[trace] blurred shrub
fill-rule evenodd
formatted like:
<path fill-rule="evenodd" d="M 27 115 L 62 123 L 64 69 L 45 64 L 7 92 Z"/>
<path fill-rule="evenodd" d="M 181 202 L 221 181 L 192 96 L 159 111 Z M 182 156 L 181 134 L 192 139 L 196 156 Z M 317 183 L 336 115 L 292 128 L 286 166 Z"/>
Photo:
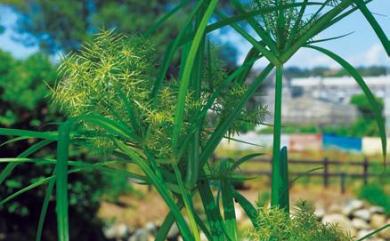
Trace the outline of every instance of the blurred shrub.
<path fill-rule="evenodd" d="M 385 186 L 378 183 L 374 184 L 370 184 L 362 187 L 359 192 L 359 196 L 360 198 L 365 200 L 374 205 L 380 206 L 384 208 L 386 214 L 390 216 L 390 196 L 388 192 L 387 194 L 384 187 Z"/>
<path fill-rule="evenodd" d="M 0 51 L 0 127 L 5 127 L 35 130 L 43 129 L 48 130 L 56 127 L 52 124 L 64 118 L 48 107 L 50 88 L 57 79 L 56 68 L 45 55 L 39 53 L 22 60 L 16 60 L 8 53 Z M 77 218 L 71 218 L 71 240 L 104 240 L 101 229 L 101 224 L 96 215 L 98 208 L 103 197 L 114 202 L 123 191 L 131 192 L 126 176 L 114 175 L 108 177 L 95 173 L 85 173 L 83 174 L 73 174 L 69 176 L 71 180 L 69 185 L 70 195 L 70 215 Z M 43 199 L 45 194 L 46 185 L 25 193 L 0 207 L 0 233 L 6 234 L 6 240 L 29 241 L 34 240 Z M 40 165 L 24 164 L 18 166 L 7 180 L 0 185 L 0 195 L 2 199 L 41 178 L 52 175 L 53 167 L 48 165 Z M 0 147 L 0 157 L 6 157 L 15 156 L 27 148 L 34 139 L 5 145 Z M 52 241 L 57 240 L 56 233 L 55 208 L 49 208 L 43 236 L 43 240 Z M 48 146 L 45 150 L 36 155 L 54 158 L 48 153 L 54 153 L 55 144 Z M 83 150 L 74 150 L 73 156 L 83 156 Z M 0 143 L 7 141 L 0 136 Z M 48 126 L 43 126 L 43 123 L 53 123 Z M 54 196 L 49 205 L 54 205 Z M 0 171 L 5 167 L 4 163 L 0 166 Z"/>

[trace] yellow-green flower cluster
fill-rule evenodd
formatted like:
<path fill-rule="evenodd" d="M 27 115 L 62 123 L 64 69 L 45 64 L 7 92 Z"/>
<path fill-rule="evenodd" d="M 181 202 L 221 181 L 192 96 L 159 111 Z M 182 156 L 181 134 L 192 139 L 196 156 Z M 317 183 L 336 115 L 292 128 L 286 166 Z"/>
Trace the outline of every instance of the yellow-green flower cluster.
<path fill-rule="evenodd" d="M 68 55 L 63 61 L 59 68 L 60 78 L 54 89 L 53 98 L 55 104 L 66 114 L 71 117 L 92 114 L 98 114 L 122 124 L 132 132 L 138 135 L 137 143 L 131 143 L 141 149 L 148 149 L 158 160 L 165 161 L 174 158 L 171 138 L 174 127 L 174 117 L 178 95 L 179 83 L 173 78 L 164 81 L 156 95 L 152 98 L 152 91 L 154 87 L 156 78 L 156 61 L 155 52 L 151 43 L 142 37 L 128 37 L 105 31 L 99 34 L 90 42 L 84 45 L 79 52 Z M 188 132 L 192 122 L 196 120 L 202 138 L 201 143 L 209 136 L 209 132 L 230 113 L 247 90 L 247 86 L 243 83 L 233 83 L 215 100 L 212 111 L 215 115 L 214 121 L 209 122 L 209 118 L 199 119 L 198 115 L 213 92 L 218 89 L 227 76 L 219 61 L 214 58 L 204 62 L 200 91 L 189 90 L 185 101 L 184 122 L 180 137 L 185 136 Z M 88 141 L 103 150 L 113 147 L 112 137 L 102 129 L 85 122 L 84 127 L 88 132 Z M 229 131 L 234 132 L 240 129 L 243 123 L 258 124 L 264 115 L 258 108 L 242 109 L 238 119 Z"/>
<path fill-rule="evenodd" d="M 321 241 L 353 241 L 350 235 L 343 232 L 340 228 L 335 225 L 329 224 L 323 224 L 319 221 L 317 219 L 314 213 L 314 209 L 312 205 L 304 201 L 302 201 L 297 204 L 296 210 L 291 217 L 285 210 L 275 208 L 261 207 L 258 210 L 258 228 L 250 234 L 250 240 L 263 241 L 314 241 L 312 240 Z"/>

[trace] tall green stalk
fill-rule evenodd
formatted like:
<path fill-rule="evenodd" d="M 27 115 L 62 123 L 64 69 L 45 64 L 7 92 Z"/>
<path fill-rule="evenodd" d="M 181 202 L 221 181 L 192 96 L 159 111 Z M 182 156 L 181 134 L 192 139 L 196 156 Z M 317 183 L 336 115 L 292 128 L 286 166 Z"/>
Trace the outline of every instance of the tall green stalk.
<path fill-rule="evenodd" d="M 280 158 L 281 138 L 281 124 L 282 118 L 281 114 L 282 108 L 282 103 L 283 69 L 283 65 L 279 65 L 281 66 L 276 66 L 275 83 L 275 91 L 274 112 L 273 135 L 273 144 L 272 167 L 272 173 L 271 196 L 271 206 L 275 207 L 280 205 L 279 201 L 280 199 L 282 188 L 282 178 L 280 170 L 280 166 L 281 162 Z"/>

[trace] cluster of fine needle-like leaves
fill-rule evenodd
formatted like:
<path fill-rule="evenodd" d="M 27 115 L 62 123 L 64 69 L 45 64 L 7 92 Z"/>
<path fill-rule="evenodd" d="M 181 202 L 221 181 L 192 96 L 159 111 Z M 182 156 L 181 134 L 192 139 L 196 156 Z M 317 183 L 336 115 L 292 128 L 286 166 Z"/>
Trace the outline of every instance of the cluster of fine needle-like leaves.
<path fill-rule="evenodd" d="M 279 14 L 280 10 L 276 10 L 268 12 L 269 13 L 262 14 L 258 17 L 259 23 L 263 25 L 268 32 L 276 39 L 281 37 L 280 34 L 283 34 L 286 39 L 289 35 L 295 23 L 296 18 L 298 14 L 297 8 L 290 7 L 285 9 L 283 14 L 284 22 L 284 28 L 282 32 L 280 30 L 278 33 L 278 22 Z M 260 9 L 276 7 L 281 6 L 287 6 L 295 3 L 295 0 L 253 0 L 253 9 Z"/>
<path fill-rule="evenodd" d="M 55 87 L 53 94 L 54 103 L 66 114 L 70 117 L 76 117 L 82 115 L 100 115 L 120 122 L 133 133 L 139 137 L 139 141 L 131 145 L 152 151 L 159 160 L 168 161 L 172 157 L 171 136 L 174 123 L 174 115 L 178 93 L 178 82 L 173 78 L 166 81 L 155 97 L 151 99 L 151 95 L 155 82 L 156 57 L 152 42 L 142 37 L 128 37 L 108 31 L 103 31 L 90 42 L 84 45 L 79 52 L 68 55 L 59 67 L 60 79 Z M 185 116 L 186 120 L 196 117 L 195 113 L 201 109 L 211 95 L 222 83 L 227 76 L 220 61 L 216 61 L 215 55 L 210 55 L 210 60 L 205 61 L 205 69 L 202 75 L 202 90 L 199 96 L 191 92 L 186 96 Z M 230 113 L 247 89 L 245 83 L 234 83 L 217 98 L 211 109 L 212 115 L 217 117 L 217 121 L 206 122 L 202 135 L 205 139 L 213 127 L 212 123 L 216 123 Z M 84 128 L 89 132 L 89 142 L 99 146 L 99 150 L 108 150 L 114 147 L 112 136 L 108 135 L 101 129 L 85 123 Z M 259 124 L 264 117 L 264 108 L 260 107 L 249 109 L 244 108 L 240 113 L 240 117 L 229 130 L 236 133 L 243 123 Z M 185 135 L 189 128 L 188 121 L 184 123 L 182 135 Z"/>
<path fill-rule="evenodd" d="M 276 208 L 270 208 L 260 207 L 258 210 L 258 228 L 250 234 L 250 239 L 254 241 L 314 241 L 312 240 L 321 241 L 352 241 L 352 237 L 340 229 L 337 225 L 331 224 L 322 224 L 317 218 L 314 213 L 314 209 L 312 205 L 303 201 L 298 203 L 295 212 L 291 216 L 284 210 Z"/>

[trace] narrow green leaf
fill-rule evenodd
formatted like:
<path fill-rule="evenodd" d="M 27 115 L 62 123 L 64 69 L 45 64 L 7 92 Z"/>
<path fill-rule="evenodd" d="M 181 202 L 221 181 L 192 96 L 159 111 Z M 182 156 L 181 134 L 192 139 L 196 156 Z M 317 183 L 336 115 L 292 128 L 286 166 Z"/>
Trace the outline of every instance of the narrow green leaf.
<path fill-rule="evenodd" d="M 190 241 L 194 239 L 188 226 L 183 216 L 180 211 L 180 209 L 175 203 L 169 192 L 167 187 L 163 180 L 158 177 L 144 160 L 133 150 L 123 143 L 116 141 L 116 145 L 134 161 L 148 177 L 154 185 L 174 215 L 180 231 L 184 239 Z"/>
<path fill-rule="evenodd" d="M 212 236 L 210 231 L 206 225 L 206 222 L 203 221 L 195 211 L 194 216 L 196 221 L 202 231 L 205 235 L 207 239 L 207 240 L 211 241 L 212 240 Z"/>
<path fill-rule="evenodd" d="M 269 33 L 267 33 L 265 29 L 263 29 L 261 25 L 257 22 L 253 16 L 249 16 L 246 18 L 245 19 L 256 32 L 266 44 L 272 51 L 275 55 L 277 53 L 276 44 L 270 36 Z M 231 0 L 231 1 L 241 15 L 248 15 L 248 14 L 245 10 L 240 1 L 236 0 Z"/>
<path fill-rule="evenodd" d="M 367 20 L 371 26 L 382 43 L 382 44 L 386 51 L 388 56 L 390 57 L 390 41 L 388 37 L 386 35 L 384 31 L 377 21 L 373 15 L 367 7 L 367 3 L 366 3 L 362 0 L 354 0 L 355 3 L 358 7 Z"/>
<path fill-rule="evenodd" d="M 47 212 L 51 196 L 52 196 L 53 191 L 55 183 L 55 179 L 51 179 L 53 180 L 50 180 L 47 188 L 43 203 L 41 209 L 38 225 L 37 230 L 36 239 L 34 240 L 38 241 L 41 241 L 42 235 L 43 230 Z"/>
<path fill-rule="evenodd" d="M 49 177 L 43 178 L 19 190 L 4 198 L 0 200 L 0 206 L 10 201 L 24 193 L 32 190 L 45 184 L 49 183 L 49 181 L 54 179 L 58 176 L 54 175 Z M 68 171 L 68 174 L 77 173 L 83 171 L 88 171 L 92 170 L 101 165 L 105 165 L 105 163 L 97 163 L 90 166 L 86 166 L 86 167 L 71 169 L 73 170 Z"/>
<path fill-rule="evenodd" d="M 204 207 L 212 238 L 213 241 L 224 241 L 224 226 L 220 212 L 217 205 L 210 188 L 210 183 L 206 180 L 204 180 L 199 183 L 198 187 L 202 202 Z"/>
<path fill-rule="evenodd" d="M 302 35 L 297 38 L 288 49 L 284 52 L 280 58 L 282 63 L 285 63 L 293 55 L 302 47 L 312 38 L 320 32 L 324 30 L 329 27 L 329 23 L 336 17 L 346 9 L 352 5 L 354 0 L 343 0 L 338 4 L 310 25 L 306 31 L 303 31 Z"/>
<path fill-rule="evenodd" d="M 27 157 L 32 154 L 38 151 L 44 147 L 48 145 L 54 141 L 51 140 L 43 140 L 34 144 L 18 155 L 18 158 L 23 158 Z M 0 176 L 0 186 L 4 181 L 10 174 L 11 174 L 14 169 L 19 164 L 17 163 L 8 163 L 6 167 L 1 171 Z"/>
<path fill-rule="evenodd" d="M 180 191 L 184 204 L 188 217 L 193 236 L 194 236 L 195 240 L 196 241 L 200 241 L 200 233 L 197 226 L 194 216 L 194 211 L 192 201 L 188 194 L 186 190 L 182 179 L 181 174 L 178 168 L 174 163 L 172 166 L 174 170 L 175 174 L 180 190 Z"/>
<path fill-rule="evenodd" d="M 231 184 L 229 180 L 225 179 L 224 178 L 221 182 L 221 191 L 223 207 L 224 213 L 225 225 L 228 237 L 230 238 L 230 240 L 234 241 L 238 240 L 238 235 L 236 219 L 233 194 L 234 193 L 234 189 Z"/>
<path fill-rule="evenodd" d="M 124 104 L 127 115 L 129 117 L 131 124 L 132 127 L 138 135 L 142 136 L 142 133 L 137 133 L 137 131 L 141 131 L 142 129 L 139 122 L 139 116 L 135 109 L 133 104 L 126 96 L 124 92 L 120 89 L 118 91 L 118 96 L 120 97 Z"/>
<path fill-rule="evenodd" d="M 306 43 L 310 44 L 322 42 L 326 42 L 328 41 L 340 39 L 350 35 L 354 33 L 355 32 L 349 32 L 349 33 L 333 37 L 321 39 L 309 41 Z"/>
<path fill-rule="evenodd" d="M 245 13 L 239 14 L 229 17 L 225 17 L 214 23 L 209 25 L 206 29 L 206 32 L 211 32 L 226 26 L 243 21 L 251 17 L 254 17 L 258 15 L 264 15 L 268 13 L 274 12 L 275 10 L 283 8 L 284 9 L 288 9 L 294 7 L 298 7 L 303 5 L 303 3 L 295 3 L 291 4 L 286 4 L 282 6 L 278 7 L 268 7 L 260 9 L 249 11 Z M 318 2 L 308 2 L 307 5 L 309 6 L 322 5 L 322 3 Z"/>
<path fill-rule="evenodd" d="M 0 147 L 2 147 L 2 146 L 17 142 L 29 139 L 31 138 L 29 137 L 22 136 L 20 137 L 13 138 L 4 142 L 0 144 Z"/>
<path fill-rule="evenodd" d="M 44 178 L 37 181 L 17 191 L 6 197 L 1 199 L 0 204 L 0 206 L 12 200 L 22 194 L 38 187 L 42 185 L 46 184 L 51 180 L 55 178 L 55 176 L 51 176 L 51 177 Z"/>
<path fill-rule="evenodd" d="M 57 147 L 57 155 L 56 176 L 56 204 L 58 236 L 58 241 L 69 241 L 68 201 L 68 161 L 69 153 L 70 137 L 70 133 L 73 123 L 72 121 L 67 121 L 60 125 L 59 129 L 59 133 Z"/>
<path fill-rule="evenodd" d="M 189 190 L 193 189 L 196 184 L 199 177 L 200 170 L 199 161 L 200 144 L 201 136 L 200 134 L 204 123 L 200 123 L 197 127 L 191 138 L 189 147 L 186 171 L 186 185 Z M 201 99 L 201 84 L 203 77 L 204 71 L 205 51 L 206 39 L 205 34 L 203 34 L 201 42 L 195 58 L 193 69 L 191 73 L 189 90 L 193 93 L 193 97 L 199 100 Z M 197 15 L 195 22 L 194 29 L 196 29 L 200 26 L 204 12 L 205 8 L 203 6 Z M 199 108 L 192 111 L 191 116 L 195 116 Z M 192 122 L 192 117 L 189 121 Z"/>
<path fill-rule="evenodd" d="M 74 118 L 73 121 L 78 120 L 84 121 L 95 125 L 104 129 L 113 135 L 118 135 L 122 137 L 123 138 L 128 138 L 133 141 L 140 139 L 133 133 L 127 127 L 116 121 L 110 119 L 104 116 L 96 114 L 92 114 L 90 115 L 81 115 L 77 117 Z"/>
<path fill-rule="evenodd" d="M 308 0 L 303 0 L 302 5 L 299 12 L 297 17 L 296 17 L 294 25 L 291 31 L 291 35 L 289 40 L 288 38 L 288 41 L 286 45 L 289 46 L 291 43 L 296 37 L 298 30 L 299 26 L 301 25 L 304 14 L 308 4 Z"/>
<path fill-rule="evenodd" d="M 380 232 L 389 228 L 390 228 L 390 224 L 387 224 L 381 227 L 382 228 L 377 229 L 361 238 L 358 240 L 356 241 L 362 241 L 374 236 L 376 234 Z"/>
<path fill-rule="evenodd" d="M 170 211 L 164 220 L 162 224 L 159 229 L 155 238 L 155 241 L 165 241 L 167 238 L 169 232 L 171 228 L 174 223 L 175 219 L 175 217 L 172 211 Z"/>
<path fill-rule="evenodd" d="M 299 179 L 308 175 L 309 174 L 318 170 L 324 169 L 324 167 L 315 167 L 317 168 L 313 168 L 308 170 L 301 174 L 296 176 L 295 178 L 290 181 L 289 186 L 288 188 L 290 189 L 295 182 L 299 180 Z"/>
<path fill-rule="evenodd" d="M 177 50 L 178 50 L 179 46 L 190 41 L 190 38 L 184 41 L 183 40 L 188 33 L 188 29 L 191 27 L 192 21 L 194 17 L 199 11 L 203 3 L 203 1 L 197 1 L 197 2 L 192 11 L 189 15 L 184 24 L 178 35 L 173 42 L 170 43 L 164 55 L 163 62 L 159 69 L 156 80 L 155 80 L 151 94 L 152 99 L 155 101 L 154 97 L 156 97 L 160 89 L 162 84 L 165 77 Z"/>
<path fill-rule="evenodd" d="M 235 191 L 234 194 L 235 199 L 240 205 L 244 210 L 247 216 L 248 216 L 252 223 L 255 228 L 257 228 L 258 227 L 257 214 L 256 208 L 242 195 L 237 191 Z"/>
<path fill-rule="evenodd" d="M 149 29 L 145 34 L 145 36 L 149 36 L 156 32 L 163 24 L 165 22 L 176 13 L 184 7 L 191 1 L 188 0 L 184 0 L 175 7 L 167 13 L 158 19 Z"/>
<path fill-rule="evenodd" d="M 345 60 L 336 54 L 331 51 L 317 46 L 310 45 L 306 47 L 308 47 L 316 50 L 328 56 L 339 64 L 353 77 L 360 87 L 364 93 L 368 100 L 375 114 L 375 118 L 378 126 L 382 143 L 382 150 L 383 154 L 384 162 L 386 162 L 387 150 L 387 142 L 385 126 L 380 107 L 374 95 L 371 91 L 358 71 L 350 64 Z"/>
<path fill-rule="evenodd" d="M 269 64 L 252 83 L 249 87 L 247 91 L 240 101 L 234 109 L 222 122 L 218 124 L 217 128 L 207 142 L 201 154 L 200 160 L 202 167 L 206 161 L 207 161 L 218 145 L 223 137 L 224 137 L 226 132 L 229 128 L 232 122 L 233 122 L 249 99 L 255 93 L 257 89 L 262 83 L 273 69 L 273 65 Z"/>
<path fill-rule="evenodd" d="M 327 25 L 326 27 L 332 26 L 333 25 L 346 17 L 350 15 L 360 9 L 355 5 L 353 5 L 352 8 L 346 11 L 345 11 L 337 16 L 338 17 L 333 18 Z M 367 4 L 373 1 L 374 0 L 365 0 L 366 5 Z"/>
<path fill-rule="evenodd" d="M 263 153 L 252 153 L 254 154 L 250 154 L 245 156 L 234 162 L 230 169 L 231 170 L 233 171 L 239 167 L 239 166 L 247 161 L 248 161 L 254 158 L 265 154 Z"/>
<path fill-rule="evenodd" d="M 224 90 L 226 90 L 233 81 L 240 83 L 244 82 L 244 81 L 249 73 L 251 68 L 253 65 L 257 57 L 254 53 L 259 53 L 255 50 L 252 52 L 251 50 L 250 52 L 242 65 L 238 68 L 230 75 L 226 78 L 220 86 L 216 87 L 216 89 L 208 99 L 206 103 L 202 108 L 195 118 L 190 127 L 185 140 L 181 142 L 181 148 L 178 155 L 179 159 L 181 157 L 186 149 L 188 144 L 191 139 L 191 134 L 195 133 L 199 125 L 203 122 L 207 115 L 208 111 L 212 106 L 216 99 L 218 97 L 222 94 Z"/>
<path fill-rule="evenodd" d="M 173 133 L 173 139 L 172 137 L 173 146 L 176 147 L 182 126 L 183 126 L 184 116 L 185 101 L 187 94 L 192 69 L 194 64 L 195 58 L 199 48 L 204 35 L 207 24 L 219 0 L 211 0 L 200 23 L 193 40 L 191 46 L 191 48 L 187 57 L 182 77 L 180 83 L 179 93 L 175 115 L 175 123 Z"/>
<path fill-rule="evenodd" d="M 21 136 L 31 138 L 45 139 L 54 141 L 57 140 L 57 133 L 55 132 L 45 132 L 31 131 L 16 129 L 4 128 L 0 128 L 0 135 L 9 136 Z"/>
<path fill-rule="evenodd" d="M 244 29 L 237 24 L 233 23 L 230 23 L 231 27 L 237 32 L 251 44 L 255 48 L 263 55 L 267 58 L 267 60 L 275 65 L 279 65 L 280 61 L 274 53 L 267 49 L 267 48 L 263 43 L 258 41 L 253 37 Z M 222 12 L 218 11 L 216 12 L 217 16 L 221 18 L 226 18 L 226 17 Z"/>

